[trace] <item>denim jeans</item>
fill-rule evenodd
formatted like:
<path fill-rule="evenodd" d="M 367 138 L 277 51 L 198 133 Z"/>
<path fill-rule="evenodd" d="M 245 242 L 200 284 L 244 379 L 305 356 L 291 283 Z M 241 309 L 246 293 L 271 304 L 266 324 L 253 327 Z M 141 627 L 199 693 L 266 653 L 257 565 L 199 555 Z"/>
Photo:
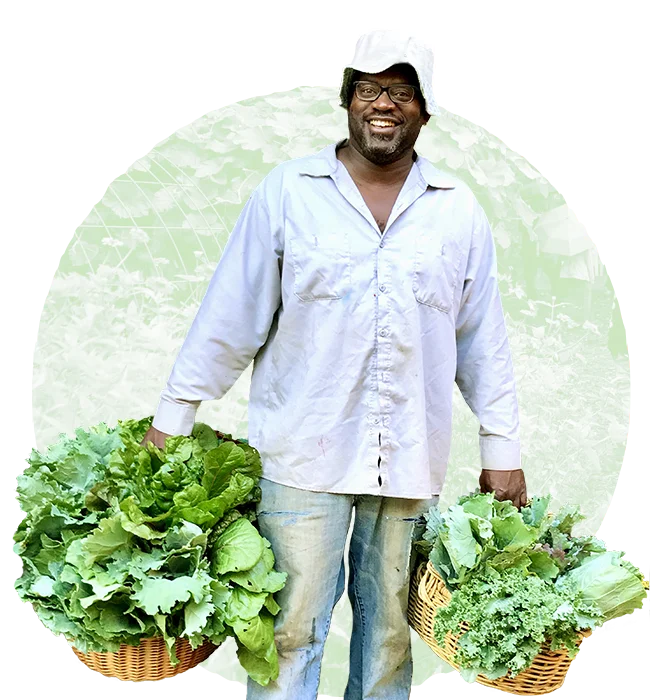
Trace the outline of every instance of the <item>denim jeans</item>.
<path fill-rule="evenodd" d="M 278 651 L 280 669 L 279 678 L 263 688 L 248 678 L 247 700 L 312 700 L 317 698 L 324 644 L 328 633 L 333 609 L 343 593 L 345 580 L 344 551 L 354 508 L 355 520 L 349 547 L 348 595 L 353 609 L 353 626 L 350 644 L 350 668 L 344 700 L 403 700 L 409 698 L 412 676 L 410 633 L 406 615 L 410 572 L 412 534 L 415 523 L 438 499 L 418 500 L 362 495 L 358 496 L 312 492 L 281 485 L 261 479 L 262 499 L 257 509 L 260 531 L 271 542 L 277 569 L 288 573 L 287 585 L 275 597 L 282 609 L 275 621 L 275 641 Z"/>

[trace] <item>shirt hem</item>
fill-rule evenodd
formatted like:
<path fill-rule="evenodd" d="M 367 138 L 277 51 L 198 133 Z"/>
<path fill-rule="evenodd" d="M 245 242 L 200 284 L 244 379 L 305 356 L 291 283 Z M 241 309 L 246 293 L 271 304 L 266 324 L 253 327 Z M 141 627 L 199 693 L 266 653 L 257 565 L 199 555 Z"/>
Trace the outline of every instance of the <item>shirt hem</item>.
<path fill-rule="evenodd" d="M 437 491 L 427 492 L 423 494 L 397 493 L 384 493 L 380 490 L 371 491 L 365 490 L 345 490 L 334 488 L 330 489 L 326 489 L 319 487 L 304 486 L 294 482 L 268 476 L 264 475 L 260 478 L 279 485 L 286 486 L 304 491 L 341 495 L 349 495 L 356 496 L 363 495 L 378 496 L 390 498 L 399 498 L 413 500 L 427 500 L 440 495 L 441 489 Z"/>

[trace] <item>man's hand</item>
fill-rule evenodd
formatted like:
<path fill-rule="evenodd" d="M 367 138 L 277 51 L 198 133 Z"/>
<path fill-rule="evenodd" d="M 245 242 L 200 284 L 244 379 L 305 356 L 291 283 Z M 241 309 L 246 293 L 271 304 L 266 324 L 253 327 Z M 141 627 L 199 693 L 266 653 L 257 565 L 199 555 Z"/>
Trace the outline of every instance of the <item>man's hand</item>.
<path fill-rule="evenodd" d="M 514 506 L 518 508 L 527 505 L 527 496 L 525 479 L 524 474 L 522 469 L 509 470 L 494 470 L 482 469 L 479 481 L 479 485 L 482 493 L 494 492 L 495 498 L 500 501 L 511 500 Z"/>
<path fill-rule="evenodd" d="M 172 435 L 162 432 L 155 428 L 152 425 L 147 432 L 144 437 L 141 443 L 143 446 L 150 442 L 160 449 L 165 449 L 165 439 Z"/>

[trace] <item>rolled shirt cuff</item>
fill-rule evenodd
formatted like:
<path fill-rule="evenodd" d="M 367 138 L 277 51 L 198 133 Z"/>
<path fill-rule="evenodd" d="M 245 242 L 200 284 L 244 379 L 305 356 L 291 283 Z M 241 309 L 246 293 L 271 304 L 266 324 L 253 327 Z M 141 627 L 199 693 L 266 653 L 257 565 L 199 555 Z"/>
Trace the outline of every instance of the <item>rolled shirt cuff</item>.
<path fill-rule="evenodd" d="M 176 403 L 166 398 L 161 395 L 160 401 L 153 420 L 153 425 L 156 429 L 169 435 L 190 435 L 195 422 L 195 418 L 199 403 L 188 403 L 184 404 Z"/>
<path fill-rule="evenodd" d="M 480 445 L 481 464 L 482 469 L 495 470 L 512 470 L 521 468 L 521 447 L 519 441 L 510 440 L 502 438 L 490 437 L 480 437 L 479 441 Z"/>

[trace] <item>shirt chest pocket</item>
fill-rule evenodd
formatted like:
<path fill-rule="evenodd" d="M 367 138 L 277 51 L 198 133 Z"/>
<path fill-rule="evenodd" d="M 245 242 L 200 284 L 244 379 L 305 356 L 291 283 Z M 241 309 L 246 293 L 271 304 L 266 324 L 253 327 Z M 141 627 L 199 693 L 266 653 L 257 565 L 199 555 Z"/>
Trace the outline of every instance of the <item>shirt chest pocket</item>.
<path fill-rule="evenodd" d="M 461 258 L 461 251 L 458 242 L 452 238 L 436 232 L 426 232 L 418 235 L 416 242 L 415 255 L 413 265 L 413 292 L 418 302 L 435 308 L 448 314 L 453 305 L 458 283 Z"/>
<path fill-rule="evenodd" d="M 290 246 L 294 272 L 294 294 L 303 301 L 339 299 L 346 295 L 350 286 L 350 253 L 347 233 L 331 231 L 323 231 L 290 238 Z"/>

